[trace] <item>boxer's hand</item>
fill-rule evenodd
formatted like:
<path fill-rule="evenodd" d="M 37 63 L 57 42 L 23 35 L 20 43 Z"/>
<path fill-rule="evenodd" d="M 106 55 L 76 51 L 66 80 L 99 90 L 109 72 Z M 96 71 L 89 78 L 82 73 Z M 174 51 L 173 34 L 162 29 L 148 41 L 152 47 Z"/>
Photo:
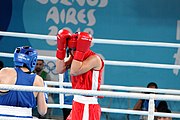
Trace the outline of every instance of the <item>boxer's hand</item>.
<path fill-rule="evenodd" d="M 92 36 L 89 34 L 85 32 L 80 32 L 77 39 L 76 51 L 75 52 L 74 59 L 79 61 L 83 61 L 84 55 L 90 48 L 92 40 Z"/>
<path fill-rule="evenodd" d="M 61 60 L 63 60 L 65 57 L 67 44 L 66 44 L 68 39 L 71 39 L 71 34 L 68 30 L 64 29 L 63 29 L 59 31 L 57 35 L 57 46 L 56 57 Z"/>

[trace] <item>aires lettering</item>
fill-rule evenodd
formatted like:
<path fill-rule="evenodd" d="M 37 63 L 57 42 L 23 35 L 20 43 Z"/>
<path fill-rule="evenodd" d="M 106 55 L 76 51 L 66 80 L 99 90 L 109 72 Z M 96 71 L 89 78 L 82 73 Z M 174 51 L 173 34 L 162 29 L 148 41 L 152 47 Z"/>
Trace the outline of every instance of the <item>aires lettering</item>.
<path fill-rule="evenodd" d="M 61 22 L 66 24 L 70 23 L 76 25 L 79 23 L 86 24 L 88 26 L 92 26 L 96 23 L 96 19 L 94 15 L 95 9 L 91 9 L 87 11 L 86 9 L 81 9 L 81 10 L 77 12 L 76 9 L 72 8 L 70 8 L 66 11 L 67 10 L 63 9 L 60 11 L 59 12 L 57 7 L 52 7 L 48 12 L 46 18 L 46 22 L 49 22 L 47 21 L 52 20 L 54 23 L 59 24 L 60 22 L 61 20 Z"/>

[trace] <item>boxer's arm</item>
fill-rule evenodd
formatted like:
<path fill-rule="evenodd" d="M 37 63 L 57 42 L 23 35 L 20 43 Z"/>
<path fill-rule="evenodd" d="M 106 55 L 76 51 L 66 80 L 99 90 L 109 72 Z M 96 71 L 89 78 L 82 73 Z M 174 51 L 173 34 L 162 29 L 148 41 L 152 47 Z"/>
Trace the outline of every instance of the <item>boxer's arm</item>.
<path fill-rule="evenodd" d="M 56 72 L 60 74 L 64 73 L 66 71 L 66 67 L 65 62 L 64 60 L 57 59 L 56 62 Z"/>
<path fill-rule="evenodd" d="M 58 59 L 56 61 L 56 69 L 57 73 L 61 74 L 65 72 L 66 70 L 70 68 L 73 58 L 71 55 L 68 59 L 67 57 L 67 61 L 66 59 L 62 60 Z"/>
<path fill-rule="evenodd" d="M 37 97 L 37 106 L 39 114 L 43 116 L 47 113 L 47 104 L 45 98 L 45 96 L 43 92 L 38 92 Z M 40 87 L 44 87 L 44 82 L 42 78 L 40 76 L 36 75 L 35 81 L 34 85 Z"/>
<path fill-rule="evenodd" d="M 16 82 L 16 76 L 15 78 L 16 74 L 17 74 L 14 68 L 10 68 L 6 67 L 7 68 L 2 68 L 0 71 L 0 84 L 7 84 L 14 85 Z M 2 92 L 7 92 L 10 90 L 0 90 Z M 12 77 L 13 75 L 14 77 Z"/>
<path fill-rule="evenodd" d="M 7 77 L 8 71 L 6 68 L 2 68 L 0 71 L 0 84 L 6 84 L 3 82 L 7 82 L 3 80 Z"/>
<path fill-rule="evenodd" d="M 83 61 L 82 62 L 77 60 L 73 59 L 71 67 L 70 72 L 71 75 L 76 76 L 84 73 L 92 69 L 96 70 L 100 70 L 102 66 L 102 62 L 99 56 L 95 55 L 93 55 L 89 57 L 85 60 Z"/>

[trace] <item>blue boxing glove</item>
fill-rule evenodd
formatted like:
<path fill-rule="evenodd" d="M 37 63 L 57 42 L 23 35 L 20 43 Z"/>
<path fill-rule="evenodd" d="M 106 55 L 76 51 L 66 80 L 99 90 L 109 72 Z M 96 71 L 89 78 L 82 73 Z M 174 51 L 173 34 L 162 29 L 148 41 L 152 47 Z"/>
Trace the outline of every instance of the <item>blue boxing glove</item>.
<path fill-rule="evenodd" d="M 44 92 L 45 100 L 47 104 L 48 102 L 48 93 L 46 92 Z M 45 81 L 44 83 L 44 87 L 47 87 L 47 85 Z"/>

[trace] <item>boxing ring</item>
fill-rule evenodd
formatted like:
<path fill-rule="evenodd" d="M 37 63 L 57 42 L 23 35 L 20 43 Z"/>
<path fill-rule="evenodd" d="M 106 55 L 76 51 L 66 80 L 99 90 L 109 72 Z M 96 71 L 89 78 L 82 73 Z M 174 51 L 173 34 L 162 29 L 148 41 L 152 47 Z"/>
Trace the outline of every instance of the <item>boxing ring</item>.
<path fill-rule="evenodd" d="M 59 93 L 60 95 L 60 99 L 59 104 L 48 104 L 48 107 L 53 108 L 71 108 L 71 105 L 68 105 L 64 104 L 64 98 L 63 94 L 87 95 L 96 96 L 112 97 L 117 98 L 121 98 L 142 99 L 149 99 L 149 107 L 148 111 L 143 111 L 131 110 L 121 109 L 105 108 L 101 108 L 102 112 L 117 113 L 125 114 L 142 115 L 146 115 L 148 116 L 148 120 L 153 120 L 155 115 L 156 116 L 164 116 L 176 118 L 180 118 L 180 114 L 174 113 L 168 113 L 154 112 L 154 100 L 178 101 L 180 101 L 180 90 L 164 89 L 153 89 L 141 87 L 131 87 L 119 86 L 105 85 L 101 85 L 101 89 L 106 90 L 104 91 L 96 91 L 90 90 L 92 91 L 84 90 L 77 90 L 65 88 L 62 87 L 65 86 L 71 86 L 71 84 L 69 83 L 64 83 L 63 80 L 63 75 L 59 73 L 59 80 L 58 82 L 50 81 L 45 82 L 49 85 L 59 86 L 59 88 L 49 88 L 51 87 L 46 88 L 42 87 L 26 86 L 12 85 L 8 85 L 0 84 L 0 89 L 3 90 L 12 90 L 31 91 L 42 92 L 55 93 Z M 134 41 L 116 40 L 94 39 L 93 43 L 106 44 L 126 45 L 143 46 L 164 47 L 179 48 L 180 44 L 171 43 L 155 42 L 148 42 Z M 117 61 L 113 61 L 105 60 L 105 65 L 123 66 L 144 67 L 151 68 L 172 69 L 180 69 L 180 65 L 162 64 L 149 63 L 139 62 Z M 56 36 L 45 35 L 33 34 L 24 33 L 6 32 L 0 31 L 0 36 L 18 37 L 29 38 L 52 40 L 56 40 Z M 0 52 L 0 56 L 3 57 L 8 57 L 12 58 L 14 54 L 10 53 L 6 53 Z M 38 56 L 38 58 L 46 60 L 56 60 L 56 58 L 54 57 L 42 56 Z M 112 87 L 114 91 L 115 90 L 122 90 L 126 92 L 119 92 L 105 91 L 107 90 L 111 90 Z M 147 94 L 139 93 L 142 92 L 152 92 L 155 94 Z M 160 94 L 156 94 L 154 93 L 158 93 Z M 164 94 L 166 95 L 161 95 Z"/>

